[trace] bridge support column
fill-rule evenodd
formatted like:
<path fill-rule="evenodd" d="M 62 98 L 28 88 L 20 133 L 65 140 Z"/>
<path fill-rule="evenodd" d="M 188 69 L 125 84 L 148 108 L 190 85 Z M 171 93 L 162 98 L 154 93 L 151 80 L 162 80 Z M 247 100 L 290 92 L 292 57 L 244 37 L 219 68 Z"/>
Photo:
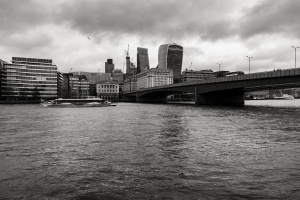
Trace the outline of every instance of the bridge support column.
<path fill-rule="evenodd" d="M 244 92 L 243 88 L 227 90 L 210 92 L 204 93 L 200 93 L 198 92 L 196 87 L 195 102 L 195 104 L 198 105 L 221 105 L 240 106 L 244 106 Z"/>
<path fill-rule="evenodd" d="M 151 97 L 145 96 L 140 96 L 137 94 L 136 98 L 136 102 L 139 103 L 167 103 L 167 97 L 161 96 L 154 97 L 150 96 Z"/>

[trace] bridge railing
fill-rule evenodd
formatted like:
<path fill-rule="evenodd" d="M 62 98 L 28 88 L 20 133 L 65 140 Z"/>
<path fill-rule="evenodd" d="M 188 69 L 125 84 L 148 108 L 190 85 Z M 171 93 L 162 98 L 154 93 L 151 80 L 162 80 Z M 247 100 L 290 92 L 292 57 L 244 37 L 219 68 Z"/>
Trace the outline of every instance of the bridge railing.
<path fill-rule="evenodd" d="M 167 85 L 158 86 L 149 88 L 145 88 L 138 91 L 143 91 L 145 90 L 165 88 L 168 87 L 168 88 L 184 86 L 193 85 L 223 82 L 236 81 L 240 81 L 254 79 L 259 79 L 270 78 L 288 76 L 295 76 L 300 75 L 300 68 L 295 68 L 291 69 L 279 69 L 272 71 L 260 72 L 256 73 L 246 74 L 233 76 L 214 78 L 212 78 L 204 80 L 194 80 L 192 81 L 179 83 Z M 132 92 L 136 92 L 134 91 L 130 91 L 129 93 Z"/>

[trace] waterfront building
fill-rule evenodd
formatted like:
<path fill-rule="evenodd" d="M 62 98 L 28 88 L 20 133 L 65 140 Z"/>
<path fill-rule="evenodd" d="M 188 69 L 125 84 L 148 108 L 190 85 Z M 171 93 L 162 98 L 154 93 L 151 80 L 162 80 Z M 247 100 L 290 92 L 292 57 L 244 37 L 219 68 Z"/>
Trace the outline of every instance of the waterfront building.
<path fill-rule="evenodd" d="M 61 98 L 71 98 L 70 82 L 70 76 L 74 76 L 73 75 L 72 73 L 63 73 L 62 76 L 63 74 L 63 79 L 61 89 Z"/>
<path fill-rule="evenodd" d="M 74 75 L 69 77 L 70 81 L 70 98 L 87 98 L 89 95 L 90 97 L 89 86 L 89 81 L 88 81 L 86 76 L 84 75 Z"/>
<path fill-rule="evenodd" d="M 63 73 L 62 73 L 58 71 L 57 74 L 57 89 L 58 95 L 57 93 L 58 98 L 62 98 L 62 93 L 63 93 L 62 89 L 63 85 Z"/>
<path fill-rule="evenodd" d="M 159 47 L 158 56 L 158 68 L 163 69 L 169 69 L 173 70 L 173 77 L 174 83 L 176 83 L 180 81 L 181 77 L 182 66 L 183 54 L 183 47 L 174 43 L 170 44 L 166 44 L 162 45 Z"/>
<path fill-rule="evenodd" d="M 138 47 L 137 50 L 137 74 L 145 71 L 149 69 L 150 69 L 149 66 L 148 50 L 149 49 L 145 48 Z"/>
<path fill-rule="evenodd" d="M 115 69 L 114 71 L 113 69 L 112 76 L 112 81 L 116 82 L 121 83 L 124 81 L 124 75 L 121 69 Z"/>
<path fill-rule="evenodd" d="M 1 96 L 2 100 L 7 101 L 38 101 L 41 99 L 52 99 L 57 98 L 58 92 L 58 83 L 57 66 L 53 63 L 51 59 L 26 58 L 20 57 L 12 57 L 11 63 L 1 61 L 1 71 L 0 69 L 1 77 Z"/>
<path fill-rule="evenodd" d="M 135 91 L 137 88 L 137 77 L 138 76 L 135 75 L 127 77 L 124 81 L 124 87 L 123 91 L 126 92 L 131 91 Z"/>
<path fill-rule="evenodd" d="M 99 97 L 103 99 L 110 100 L 118 100 L 119 98 L 119 84 L 116 82 L 99 82 L 101 83 L 97 83 L 96 86 L 97 97 Z"/>
<path fill-rule="evenodd" d="M 92 96 L 97 96 L 96 85 L 97 84 L 89 84 L 89 91 L 90 91 L 89 95 Z"/>
<path fill-rule="evenodd" d="M 90 83 L 91 84 L 96 84 L 98 82 L 111 81 L 111 73 L 95 72 L 85 72 L 80 71 L 76 72 L 72 72 L 73 75 L 85 75 Z"/>
<path fill-rule="evenodd" d="M 137 73 L 137 69 L 134 64 L 135 63 L 130 63 L 130 74 L 132 75 L 136 75 Z"/>
<path fill-rule="evenodd" d="M 172 84 L 173 82 L 173 74 L 172 70 L 168 69 L 165 69 L 153 68 L 138 74 L 137 77 L 137 90 L 141 89 L 146 88 L 164 85 Z"/>
<path fill-rule="evenodd" d="M 105 73 L 108 73 L 112 75 L 113 69 L 114 71 L 114 66 L 113 59 L 107 59 L 107 62 L 105 62 Z"/>
<path fill-rule="evenodd" d="M 193 70 L 186 70 L 182 72 L 182 82 L 187 82 L 199 80 L 203 80 L 208 79 L 214 77 L 215 77 L 215 75 L 213 71 L 214 70 L 209 69 L 207 70 L 201 70 L 197 71 Z"/>

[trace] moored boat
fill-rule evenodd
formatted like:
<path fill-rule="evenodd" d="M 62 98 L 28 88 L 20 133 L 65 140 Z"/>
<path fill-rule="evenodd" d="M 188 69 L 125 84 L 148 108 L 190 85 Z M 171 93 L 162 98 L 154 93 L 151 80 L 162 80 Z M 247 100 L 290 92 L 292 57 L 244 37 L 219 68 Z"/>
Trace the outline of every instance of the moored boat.
<path fill-rule="evenodd" d="M 281 100 L 294 100 L 295 99 L 294 96 L 289 95 L 287 94 L 283 94 L 283 95 L 278 97 L 276 96 L 275 95 L 274 99 Z"/>
<path fill-rule="evenodd" d="M 66 99 L 58 98 L 60 99 L 55 99 L 50 101 L 46 101 L 40 104 L 43 105 L 45 107 L 102 107 L 111 106 L 115 106 L 115 104 L 113 104 L 110 102 L 104 99 L 99 98 L 95 98 L 77 99 Z"/>

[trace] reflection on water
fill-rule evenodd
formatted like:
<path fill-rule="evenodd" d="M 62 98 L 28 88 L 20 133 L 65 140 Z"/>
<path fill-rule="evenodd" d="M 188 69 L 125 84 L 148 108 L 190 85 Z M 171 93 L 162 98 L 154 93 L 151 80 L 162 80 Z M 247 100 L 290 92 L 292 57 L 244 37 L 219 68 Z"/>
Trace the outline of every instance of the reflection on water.
<path fill-rule="evenodd" d="M 296 100 L 291 103 L 279 101 L 246 101 L 246 107 L 229 107 L 182 105 L 175 104 L 162 105 L 119 103 L 116 107 L 90 108 L 43 108 L 36 105 L 1 105 L 0 126 L 0 189 L 0 199 L 146 199 L 294 199 L 298 199 L 300 195 L 300 148 L 299 121 L 300 101 Z"/>

